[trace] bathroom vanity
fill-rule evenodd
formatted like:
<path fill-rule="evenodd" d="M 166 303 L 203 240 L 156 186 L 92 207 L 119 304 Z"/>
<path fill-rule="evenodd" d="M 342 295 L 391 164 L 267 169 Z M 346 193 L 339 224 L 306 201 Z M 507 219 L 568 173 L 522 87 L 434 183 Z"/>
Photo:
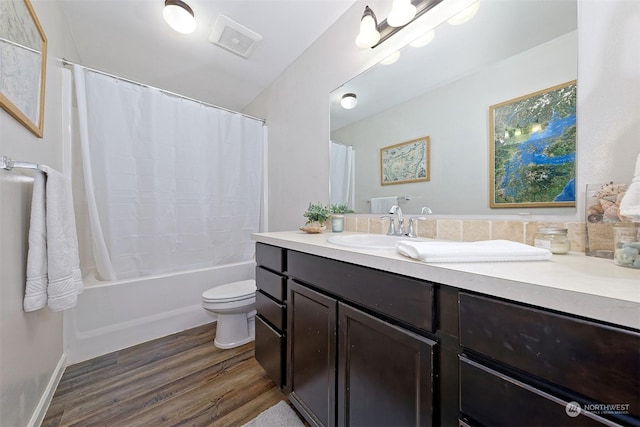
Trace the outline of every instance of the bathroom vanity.
<path fill-rule="evenodd" d="M 497 263 L 423 264 L 389 251 L 357 250 L 334 246 L 327 242 L 328 234 L 311 235 L 294 232 L 254 234 L 256 242 L 257 280 L 256 358 L 312 426 L 398 426 L 597 425 L 640 425 L 640 276 L 636 270 L 618 268 L 609 260 L 590 258 L 580 254 L 555 255 L 551 261 Z"/>

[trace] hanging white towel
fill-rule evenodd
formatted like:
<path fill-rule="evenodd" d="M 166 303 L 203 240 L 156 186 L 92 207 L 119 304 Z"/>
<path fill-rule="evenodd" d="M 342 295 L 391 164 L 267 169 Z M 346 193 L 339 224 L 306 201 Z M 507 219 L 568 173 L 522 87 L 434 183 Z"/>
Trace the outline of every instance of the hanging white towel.
<path fill-rule="evenodd" d="M 457 262 L 492 262 L 515 261 L 537 261 L 550 259 L 553 255 L 549 250 L 535 247 L 520 243 L 504 240 L 494 240 L 471 242 L 449 242 L 435 241 L 431 242 L 402 240 L 396 243 L 396 248 L 400 254 L 426 262 L 434 263 Z"/>
<path fill-rule="evenodd" d="M 45 185 L 45 177 L 44 173 L 36 173 L 34 177 L 30 223 L 28 238 L 28 249 L 26 283 L 25 295 L 23 305 L 25 312 L 34 311 L 46 306 L 47 302 L 47 257 L 46 234 Z"/>
<path fill-rule="evenodd" d="M 635 171 L 634 176 L 630 185 L 623 197 L 620 203 L 620 215 L 631 218 L 632 221 L 636 222 L 640 222 L 640 154 L 639 154 L 636 161 Z"/>
<path fill-rule="evenodd" d="M 398 197 L 394 196 L 395 197 L 379 197 L 370 199 L 371 209 L 371 214 L 387 214 L 393 205 L 398 205 Z"/>
<path fill-rule="evenodd" d="M 77 296 L 84 290 L 79 265 L 78 246 L 70 183 L 68 179 L 58 172 L 46 166 L 41 166 L 40 170 L 46 174 L 36 174 L 34 182 L 27 266 L 27 283 L 23 305 L 25 311 L 34 311 L 47 305 L 52 311 L 60 311 L 76 306 Z"/>

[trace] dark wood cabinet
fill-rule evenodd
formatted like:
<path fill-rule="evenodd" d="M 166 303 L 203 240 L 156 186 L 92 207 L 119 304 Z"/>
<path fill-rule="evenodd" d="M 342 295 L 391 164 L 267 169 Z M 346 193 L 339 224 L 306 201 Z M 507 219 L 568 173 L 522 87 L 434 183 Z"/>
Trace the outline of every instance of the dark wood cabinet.
<path fill-rule="evenodd" d="M 289 281 L 287 302 L 288 324 L 288 381 L 291 401 L 311 424 L 321 426 L 434 426 L 433 372 L 434 352 L 436 342 L 414 331 L 434 331 L 434 287 L 429 283 L 296 252 L 290 250 L 287 255 Z"/>
<path fill-rule="evenodd" d="M 433 424 L 433 359 L 435 342 L 429 339 L 388 323 L 343 303 L 339 303 L 338 308 L 339 327 L 338 410 L 338 426 L 429 426 Z"/>
<path fill-rule="evenodd" d="M 459 292 L 460 341 L 465 353 L 460 365 L 461 412 L 486 425 L 512 425 L 520 417 L 524 417 L 531 426 L 566 425 L 638 424 L 640 400 L 640 333 L 562 314 L 484 296 Z M 572 418 L 565 411 L 569 402 L 574 402 L 582 408 L 594 408 Z M 487 408 L 488 403 L 498 401 L 511 402 L 506 406 Z"/>
<path fill-rule="evenodd" d="M 259 320 L 256 324 L 256 357 L 274 380 L 280 381 L 291 400 L 309 424 L 316 426 L 505 426 L 640 425 L 640 331 L 608 324 L 456 288 L 296 251 L 260 244 L 257 277 L 259 292 L 257 303 Z"/>

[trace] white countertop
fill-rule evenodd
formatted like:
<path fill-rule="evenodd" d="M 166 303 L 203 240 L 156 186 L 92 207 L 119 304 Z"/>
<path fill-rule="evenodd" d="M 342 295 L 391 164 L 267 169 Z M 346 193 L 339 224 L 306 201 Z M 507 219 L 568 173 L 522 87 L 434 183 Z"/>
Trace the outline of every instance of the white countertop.
<path fill-rule="evenodd" d="M 300 231 L 253 233 L 253 240 L 260 242 L 315 255 L 413 277 L 524 303 L 624 326 L 640 329 L 640 270 L 616 266 L 612 260 L 586 256 L 581 253 L 571 253 L 564 255 L 554 255 L 550 261 L 461 263 L 425 263 L 405 257 L 393 251 L 365 250 L 337 246 L 326 241 L 335 233 L 306 234 Z M 358 233 L 344 232 L 345 235 Z"/>

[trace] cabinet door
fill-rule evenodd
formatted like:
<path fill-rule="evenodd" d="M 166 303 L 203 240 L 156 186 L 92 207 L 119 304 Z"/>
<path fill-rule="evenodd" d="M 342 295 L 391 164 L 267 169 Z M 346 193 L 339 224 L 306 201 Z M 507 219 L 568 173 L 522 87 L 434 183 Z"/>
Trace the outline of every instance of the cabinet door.
<path fill-rule="evenodd" d="M 336 300 L 302 286 L 293 281 L 288 282 L 288 341 L 289 397 L 291 401 L 311 424 L 321 426 L 335 426 L 336 354 L 336 316 L 337 304 Z"/>
<path fill-rule="evenodd" d="M 434 342 L 426 338 L 390 324 L 340 302 L 338 311 L 340 333 L 339 346 L 338 411 L 338 426 L 426 426 L 433 425 L 433 386 L 432 379 Z"/>

